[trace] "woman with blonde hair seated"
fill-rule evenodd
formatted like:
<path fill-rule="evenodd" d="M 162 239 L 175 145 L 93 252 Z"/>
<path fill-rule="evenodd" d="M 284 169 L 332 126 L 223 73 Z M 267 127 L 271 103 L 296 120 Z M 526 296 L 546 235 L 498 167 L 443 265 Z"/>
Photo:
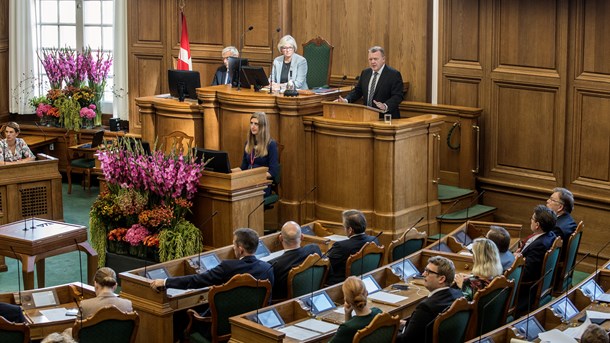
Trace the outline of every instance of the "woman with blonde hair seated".
<path fill-rule="evenodd" d="M 496 276 L 502 275 L 503 269 L 500 260 L 499 252 L 494 242 L 486 238 L 478 238 L 474 240 L 472 247 L 473 261 L 472 275 L 460 274 L 455 274 L 455 285 L 462 290 L 464 297 L 471 301 L 478 290 L 485 288 Z"/>
<path fill-rule="evenodd" d="M 126 299 L 119 298 L 114 292 L 117 286 L 116 273 L 111 268 L 103 267 L 98 269 L 94 277 L 94 285 L 96 294 L 96 298 L 86 299 L 80 303 L 81 315 L 82 318 L 86 318 L 91 316 L 100 309 L 111 304 L 124 312 L 132 312 L 133 310 L 131 301 Z"/>
<path fill-rule="evenodd" d="M 350 275 L 343 284 L 342 288 L 344 299 L 345 322 L 339 326 L 335 336 L 331 339 L 330 343 L 349 342 L 351 343 L 357 331 L 367 326 L 372 321 L 374 317 L 382 312 L 380 309 L 375 307 L 371 308 L 368 306 L 367 299 L 368 293 L 365 285 L 363 281 L 356 277 Z M 352 318 L 352 311 L 356 313 Z"/>

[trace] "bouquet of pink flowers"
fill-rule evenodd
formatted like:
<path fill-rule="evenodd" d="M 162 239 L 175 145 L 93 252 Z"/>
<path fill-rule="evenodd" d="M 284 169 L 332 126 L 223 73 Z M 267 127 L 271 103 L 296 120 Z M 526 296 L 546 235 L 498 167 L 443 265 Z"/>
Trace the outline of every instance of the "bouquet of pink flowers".
<path fill-rule="evenodd" d="M 125 236 L 125 240 L 131 244 L 129 245 L 135 246 L 139 245 L 143 242 L 146 237 L 150 235 L 150 233 L 147 229 L 147 228 L 139 224 L 133 224 L 127 231 Z"/>

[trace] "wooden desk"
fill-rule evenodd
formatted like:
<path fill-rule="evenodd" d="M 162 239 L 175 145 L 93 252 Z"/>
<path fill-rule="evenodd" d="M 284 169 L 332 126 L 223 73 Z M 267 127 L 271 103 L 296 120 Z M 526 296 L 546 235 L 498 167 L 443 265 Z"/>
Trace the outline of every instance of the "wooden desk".
<path fill-rule="evenodd" d="M 97 252 L 87 243 L 87 227 L 69 224 L 38 218 L 19 220 L 13 223 L 0 226 L 0 254 L 7 256 L 17 256 L 21 261 L 25 290 L 34 289 L 34 265 L 38 274 L 38 288 L 44 287 L 45 275 L 45 258 L 77 250 L 84 251 L 88 256 L 88 282 L 92 284 L 94 275 L 97 268 Z"/>
<path fill-rule="evenodd" d="M 254 311 L 230 318 L 232 334 L 230 341 L 235 343 L 266 342 L 297 342 L 301 341 L 288 337 L 283 332 L 265 327 L 248 319 L 257 313 Z M 392 314 L 397 314 L 401 318 L 411 315 L 418 303 L 429 294 L 428 290 L 421 286 L 413 285 L 408 290 L 395 293 L 409 298 L 394 305 L 387 305 L 369 300 L 369 306 L 380 308 L 384 312 L 388 312 Z M 312 318 L 301 300 L 293 299 L 266 308 L 275 308 L 283 319 L 287 326 L 292 325 L 301 321 Z M 370 273 L 381 286 L 386 289 L 395 283 L 401 283 L 400 279 L 387 267 L 382 267 Z M 331 298 L 335 304 L 343 304 L 342 284 L 337 284 L 324 289 Z M 334 313 L 330 310 L 315 316 L 316 318 L 327 317 L 325 320 L 338 324 L 343 322 L 343 315 Z M 322 334 L 320 334 L 303 342 L 315 342 L 326 341 L 335 334 L 335 330 Z"/>
<path fill-rule="evenodd" d="M 28 135 L 24 135 L 26 136 L 21 137 L 26 143 L 31 150 L 35 150 L 35 149 L 49 145 L 56 142 L 58 137 L 48 136 Z"/>

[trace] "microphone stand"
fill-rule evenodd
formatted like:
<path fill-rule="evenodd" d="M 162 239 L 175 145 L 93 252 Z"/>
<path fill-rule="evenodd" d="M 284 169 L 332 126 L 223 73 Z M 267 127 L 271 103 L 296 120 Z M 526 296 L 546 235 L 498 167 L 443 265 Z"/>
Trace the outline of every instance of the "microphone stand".
<path fill-rule="evenodd" d="M 406 233 L 412 229 L 416 229 L 415 228 L 424 218 L 424 216 L 420 217 L 415 224 L 411 225 L 411 227 L 403 234 L 402 253 L 403 256 L 402 261 L 402 275 L 401 275 L 404 282 L 406 282 L 404 275 L 405 273 L 404 265 L 406 257 L 406 251 L 405 253 L 406 246 L 405 248 L 406 242 Z"/>
<path fill-rule="evenodd" d="M 610 244 L 610 241 L 609 241 L 602 246 L 602 247 L 596 254 L 595 273 L 596 273 L 595 277 L 596 283 L 600 284 L 599 283 L 599 277 L 598 266 L 599 256 L 602 251 Z M 596 297 L 596 291 L 597 287 L 594 288 L 593 301 L 595 301 Z"/>
<path fill-rule="evenodd" d="M 561 320 L 566 322 L 568 321 L 567 316 L 567 304 L 568 298 L 567 294 L 569 290 L 569 285 L 565 290 L 564 296 L 565 300 L 564 313 Z M 587 253 L 577 262 L 575 264 L 564 276 L 566 275 L 570 275 L 575 269 L 578 264 L 579 264 L 586 258 L 591 254 Z"/>
<path fill-rule="evenodd" d="M 259 306 L 257 306 L 256 313 L 256 322 L 259 323 L 260 323 L 259 314 L 259 308 L 266 304 L 262 304 L 263 299 L 260 299 L 260 296 L 259 298 Z M 273 268 L 277 261 L 272 262 L 274 263 L 270 263 L 270 265 L 265 271 L 263 275 L 265 275 Z M 260 278 L 257 278 L 256 281 L 256 290 L 258 291 Z"/>
<path fill-rule="evenodd" d="M 531 308 L 531 293 L 534 288 L 535 287 L 541 282 L 545 279 L 544 278 L 554 269 L 549 269 L 551 270 L 546 271 L 544 275 L 530 286 L 529 288 L 528 299 L 527 307 L 526 324 L 526 340 L 529 330 L 529 320 Z"/>
<path fill-rule="evenodd" d="M 264 198 L 248 215 L 248 228 L 251 228 L 250 222 L 251 218 L 251 216 L 260 206 L 264 204 Z"/>
<path fill-rule="evenodd" d="M 440 219 L 443 219 L 445 215 L 461 201 L 461 199 L 458 199 L 454 201 L 451 206 L 440 215 Z M 438 252 L 439 251 L 441 251 L 441 246 L 440 227 L 439 229 L 439 238 L 437 241 Z M 430 236 L 429 228 L 429 224 L 427 228 L 428 240 Z"/>
<path fill-rule="evenodd" d="M 483 309 L 482 314 L 483 316 L 486 312 L 487 307 L 491 304 L 502 294 L 506 291 L 510 289 L 509 287 L 505 287 L 488 302 L 483 306 Z M 483 328 L 484 320 L 482 319 L 480 324 L 479 326 L 479 330 L 478 334 L 479 338 L 478 342 L 481 342 L 482 338 L 483 333 L 484 335 Z"/>
<path fill-rule="evenodd" d="M 240 91 L 241 89 L 241 81 L 242 63 L 242 59 L 241 57 L 239 58 L 238 71 L 237 79 L 238 89 L 236 90 Z M 243 57 L 243 50 L 245 34 L 249 31 L 253 30 L 254 26 L 249 26 L 247 30 L 242 33 L 240 42 L 241 44 L 240 49 L 240 53 Z"/>
<path fill-rule="evenodd" d="M 304 220 L 301 216 L 301 211 L 302 203 L 312 192 L 316 190 L 318 186 L 316 185 L 314 185 L 305 195 L 299 202 L 298 215 L 299 221 L 303 222 Z"/>
<path fill-rule="evenodd" d="M 358 250 L 357 255 L 358 253 L 362 255 L 360 259 L 361 263 L 360 275 L 360 279 L 362 280 L 364 272 L 363 270 L 364 268 L 364 253 L 362 248 L 365 246 L 363 245 L 359 251 Z M 375 237 L 374 239 L 369 242 L 373 242 L 371 243 L 376 244 L 375 241 L 383 232 L 384 231 L 380 231 Z M 366 243 L 365 244 L 366 246 Z"/>
<path fill-rule="evenodd" d="M 269 94 L 272 94 L 273 92 L 273 88 L 274 68 L 274 59 L 273 55 L 274 45 L 273 35 L 272 34 L 271 41 L 271 74 L 269 88 Z M 275 31 L 278 33 L 281 31 L 281 28 L 277 27 Z"/>
<path fill-rule="evenodd" d="M 19 301 L 19 305 L 22 305 L 21 283 L 19 268 L 20 259 L 19 259 L 12 246 L 9 246 L 11 251 L 12 251 L 15 259 L 16 259 L 17 263 L 17 268 L 16 268 L 18 279 L 18 287 Z"/>
<path fill-rule="evenodd" d="M 21 230 L 25 231 L 28 231 L 27 224 L 27 219 L 23 210 L 22 208 L 22 217 L 24 221 L 24 228 Z M 21 197 L 21 199 L 22 205 L 24 201 L 23 190 L 20 184 L 19 189 L 19 190 Z"/>
<path fill-rule="evenodd" d="M 81 252 L 79 248 L 76 238 L 74 240 L 76 248 L 78 252 L 79 266 L 80 275 L 81 291 L 81 300 L 84 296 L 84 292 L 83 277 L 82 261 L 81 256 Z"/>
<path fill-rule="evenodd" d="M 309 301 L 310 311 L 310 315 L 313 315 L 313 305 L 314 287 L 314 274 L 312 271 L 311 286 L 311 293 Z M 313 263 L 311 268 L 313 268 L 317 262 L 318 263 L 321 260 L 325 258 L 328 254 L 331 251 L 332 247 L 329 249 L 324 253 Z"/>
<path fill-rule="evenodd" d="M 485 190 L 481 191 L 477 196 L 476 198 L 471 201 L 468 205 L 466 209 L 466 222 L 470 221 L 469 220 L 469 215 L 468 217 L 469 212 L 469 208 L 485 193 Z"/>
<path fill-rule="evenodd" d="M 198 259 L 199 273 L 201 273 L 201 264 L 202 266 L 201 257 L 201 252 L 202 248 L 201 247 L 202 243 L 202 239 L 201 230 L 199 230 L 199 235 L 197 236 L 198 240 Z M 204 227 L 212 218 L 218 214 L 218 212 L 219 211 L 215 210 L 210 217 L 209 217 L 205 220 L 201 226 L 202 227 Z"/>

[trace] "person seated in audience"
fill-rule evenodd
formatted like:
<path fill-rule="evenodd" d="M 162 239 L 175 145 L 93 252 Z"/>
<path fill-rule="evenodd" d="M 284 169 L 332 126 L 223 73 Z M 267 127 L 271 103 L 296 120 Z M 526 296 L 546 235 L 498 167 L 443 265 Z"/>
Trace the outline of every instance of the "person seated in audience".
<path fill-rule="evenodd" d="M 40 343 L 74 343 L 76 342 L 69 333 L 72 329 L 70 328 L 63 331 L 65 332 L 59 333 L 55 332 L 50 334 L 43 339 Z"/>
<path fill-rule="evenodd" d="M 296 53 L 298 46 L 296 41 L 291 35 L 286 35 L 279 40 L 277 47 L 281 55 L 275 58 L 273 62 L 272 71 L 270 78 L 273 82 L 272 86 L 275 91 L 286 88 L 288 81 L 292 79 L 296 89 L 308 89 L 308 87 L 306 79 L 308 68 L 307 60 L 302 56 Z"/>
<path fill-rule="evenodd" d="M 455 274 L 455 283 L 469 301 L 472 301 L 474 296 L 478 290 L 485 288 L 495 277 L 501 275 L 503 271 L 497 247 L 492 241 L 486 238 L 478 238 L 474 240 L 472 247 L 473 259 L 472 275 L 460 274 Z"/>
<path fill-rule="evenodd" d="M 528 307 L 531 311 L 531 303 L 528 303 L 528 298 L 532 303 L 536 294 L 529 295 L 530 291 L 535 292 L 535 287 L 531 286 L 542 277 L 542 265 L 545 254 L 551 247 L 556 237 L 553 231 L 555 227 L 557 218 L 555 213 L 550 209 L 543 205 L 537 205 L 534 209 L 530 223 L 531 234 L 526 241 L 523 247 L 519 249 L 516 253 L 521 253 L 525 259 L 525 261 L 518 298 L 517 315 L 521 316 L 527 313 Z"/>
<path fill-rule="evenodd" d="M 556 224 L 553 230 L 556 236 L 562 237 L 563 242 L 561 255 L 564 256 L 567 250 L 569 237 L 576 230 L 577 225 L 571 215 L 571 213 L 574 207 L 574 198 L 572 193 L 564 188 L 558 187 L 553 189 L 553 193 L 549 197 L 546 202 L 546 206 L 552 210 L 556 214 L 557 218 Z"/>
<path fill-rule="evenodd" d="M 357 252 L 368 242 L 374 242 L 379 245 L 377 238 L 366 234 L 365 232 L 367 224 L 365 216 L 361 211 L 355 210 L 347 210 L 342 213 L 344 230 L 349 239 L 341 241 L 335 242 L 327 254 L 331 264 L 331 268 L 327 282 L 330 285 L 338 283 L 345 279 L 346 267 L 346 262 L 349 256 Z"/>
<path fill-rule="evenodd" d="M 113 292 L 116 290 L 117 284 L 116 274 L 113 269 L 106 267 L 102 267 L 96 271 L 94 278 L 94 285 L 96 296 L 95 298 L 87 299 L 81 301 L 80 304 L 81 318 L 87 318 L 95 314 L 100 309 L 110 305 L 117 307 L 120 310 L 124 312 L 132 312 L 133 310 L 131 300 L 120 298 Z"/>
<path fill-rule="evenodd" d="M 260 280 L 269 280 L 273 286 L 274 281 L 273 268 L 269 263 L 257 259 L 254 255 L 258 245 L 259 237 L 256 231 L 248 228 L 241 228 L 234 231 L 233 248 L 236 259 L 232 259 L 222 260 L 220 264 L 214 268 L 200 274 L 172 277 L 165 279 L 155 279 L 150 282 L 150 287 L 158 292 L 162 288 L 193 289 L 216 285 L 220 285 L 229 281 L 234 275 L 247 273 Z"/>
<path fill-rule="evenodd" d="M 510 244 L 510 235 L 506 229 L 500 226 L 495 226 L 491 225 L 486 235 L 487 238 L 493 242 L 497 246 L 503 271 L 507 270 L 511 267 L 515 260 L 514 254 L 509 250 Z"/>
<path fill-rule="evenodd" d="M 21 307 L 17 305 L 5 303 L 0 303 L 0 316 L 4 317 L 8 321 L 16 323 L 24 323 L 25 319 Z"/>
<path fill-rule="evenodd" d="M 432 330 L 433 326 L 431 324 L 441 312 L 445 311 L 457 299 L 463 297 L 461 290 L 449 286 L 454 283 L 455 267 L 452 261 L 442 256 L 434 256 L 429 258 L 423 273 L 424 279 L 424 284 L 430 293 L 425 299 L 418 304 L 407 323 L 403 332 L 398 334 L 396 342 L 432 342 Z"/>
<path fill-rule="evenodd" d="M 351 275 L 345 281 L 342 286 L 344 301 L 345 322 L 339 326 L 335 335 L 329 343 L 353 342 L 352 341 L 357 331 L 365 327 L 370 324 L 374 317 L 382 312 L 379 308 L 373 307 L 369 307 L 367 300 L 368 293 L 364 282 L 360 279 Z M 355 311 L 355 316 L 351 313 Z"/>
<path fill-rule="evenodd" d="M 229 66 L 229 57 L 239 57 L 239 52 L 236 47 L 232 46 L 227 46 L 222 50 L 221 55 L 223 59 L 223 65 L 217 68 L 213 80 L 212 85 L 220 85 L 231 84 L 231 76 L 228 70 Z"/>
<path fill-rule="evenodd" d="M 282 245 L 284 252 L 282 255 L 268 261 L 273 267 L 275 281 L 272 294 L 274 299 L 283 299 L 287 297 L 287 279 L 289 271 L 294 267 L 299 265 L 311 254 L 316 254 L 321 255 L 321 250 L 317 244 L 309 244 L 301 247 L 302 235 L 300 225 L 293 221 L 288 221 L 283 225 L 278 238 Z"/>
<path fill-rule="evenodd" d="M 261 167 L 268 167 L 267 176 L 268 179 L 275 180 L 279 174 L 279 168 L 278 149 L 277 142 L 271 138 L 268 122 L 265 112 L 254 112 L 250 118 L 250 129 L 248 133 L 241 165 L 239 169 L 243 170 Z M 271 186 L 269 185 L 265 190 L 265 198 L 271 194 Z"/>
<path fill-rule="evenodd" d="M 4 138 L 5 139 L 0 140 L 0 161 L 4 164 L 19 163 L 31 161 L 34 161 L 36 158 L 24 140 L 18 137 L 20 130 L 19 125 L 15 122 L 9 122 L 2 127 L 1 132 Z"/>
<path fill-rule="evenodd" d="M 580 339 L 580 343 L 608 343 L 610 342 L 608 334 L 604 328 L 599 325 L 595 324 L 590 324 L 583 333 Z"/>

